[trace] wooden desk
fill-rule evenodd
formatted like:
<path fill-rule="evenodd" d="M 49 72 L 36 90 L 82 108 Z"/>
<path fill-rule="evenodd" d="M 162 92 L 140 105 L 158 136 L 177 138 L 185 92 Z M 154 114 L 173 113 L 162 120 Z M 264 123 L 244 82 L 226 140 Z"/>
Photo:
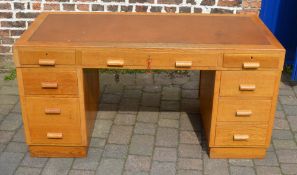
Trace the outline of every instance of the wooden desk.
<path fill-rule="evenodd" d="M 262 158 L 270 144 L 280 78 L 284 60 L 285 50 L 256 16 L 238 15 L 184 15 L 178 14 L 84 13 L 42 13 L 15 44 L 14 49 L 14 56 L 17 73 L 24 125 L 27 141 L 31 154 L 38 157 L 77 157 L 86 156 L 97 110 L 99 93 L 97 68 L 102 68 L 188 70 L 201 70 L 200 88 L 201 112 L 206 136 L 208 140 L 210 158 Z"/>

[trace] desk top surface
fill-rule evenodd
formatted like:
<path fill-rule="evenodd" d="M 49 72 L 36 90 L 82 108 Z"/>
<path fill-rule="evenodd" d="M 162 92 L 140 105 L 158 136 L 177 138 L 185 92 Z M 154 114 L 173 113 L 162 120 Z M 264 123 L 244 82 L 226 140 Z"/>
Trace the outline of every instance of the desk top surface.
<path fill-rule="evenodd" d="M 283 49 L 279 43 L 263 24 L 256 16 L 242 15 L 195 15 L 165 14 L 109 13 L 42 13 L 33 24 L 23 35 L 16 45 L 57 45 L 55 44 L 80 46 L 108 45 L 112 46 L 136 45 L 140 47 L 155 47 L 159 46 L 164 47 L 182 46 L 193 47 L 223 47 L 232 48 L 241 47 L 266 48 Z"/>

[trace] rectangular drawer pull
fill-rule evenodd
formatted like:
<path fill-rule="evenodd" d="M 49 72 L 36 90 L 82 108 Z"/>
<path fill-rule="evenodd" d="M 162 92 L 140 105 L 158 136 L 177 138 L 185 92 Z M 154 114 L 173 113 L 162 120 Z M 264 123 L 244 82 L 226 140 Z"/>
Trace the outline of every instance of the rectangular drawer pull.
<path fill-rule="evenodd" d="M 118 66 L 119 67 L 124 66 L 124 60 L 108 60 L 107 63 L 108 66 Z"/>
<path fill-rule="evenodd" d="M 47 138 L 50 139 L 62 139 L 63 138 L 63 134 L 61 133 L 56 133 L 48 132 L 47 134 Z"/>
<path fill-rule="evenodd" d="M 248 69 L 256 69 L 260 67 L 260 63 L 258 62 L 244 62 L 243 64 L 243 68 Z"/>
<path fill-rule="evenodd" d="M 236 112 L 236 116 L 247 117 L 252 115 L 252 111 L 250 110 L 237 110 Z"/>
<path fill-rule="evenodd" d="M 176 61 L 175 66 L 179 68 L 188 68 L 192 67 L 192 61 Z"/>
<path fill-rule="evenodd" d="M 45 114 L 60 114 L 61 113 L 61 109 L 57 108 L 46 108 L 45 110 Z"/>
<path fill-rule="evenodd" d="M 241 84 L 239 87 L 240 90 L 243 91 L 254 91 L 256 89 L 256 85 L 250 84 Z"/>
<path fill-rule="evenodd" d="M 55 64 L 55 60 L 51 59 L 39 59 L 38 61 L 39 65 L 44 66 L 54 66 Z"/>
<path fill-rule="evenodd" d="M 42 88 L 49 89 L 57 89 L 58 87 L 58 83 L 56 82 L 42 82 L 41 85 Z"/>
<path fill-rule="evenodd" d="M 248 135 L 234 134 L 233 139 L 235 141 L 247 141 L 249 139 L 249 135 Z"/>

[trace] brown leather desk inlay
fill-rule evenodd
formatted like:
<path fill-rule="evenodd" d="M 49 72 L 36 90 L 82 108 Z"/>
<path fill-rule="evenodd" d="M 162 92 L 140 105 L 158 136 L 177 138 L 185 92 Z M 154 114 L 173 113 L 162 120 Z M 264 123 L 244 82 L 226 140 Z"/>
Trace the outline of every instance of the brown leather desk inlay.
<path fill-rule="evenodd" d="M 200 108 L 204 128 L 209 148 L 209 154 L 211 158 L 263 158 L 270 143 L 279 83 L 284 60 L 285 50 L 281 45 L 257 17 L 246 15 L 160 14 L 116 13 L 58 13 L 42 13 L 16 43 L 14 47 L 14 60 L 16 65 L 23 119 L 26 136 L 26 140 L 32 155 L 39 157 L 79 157 L 86 156 L 99 102 L 99 83 L 98 68 L 127 69 L 201 70 L 200 79 Z"/>

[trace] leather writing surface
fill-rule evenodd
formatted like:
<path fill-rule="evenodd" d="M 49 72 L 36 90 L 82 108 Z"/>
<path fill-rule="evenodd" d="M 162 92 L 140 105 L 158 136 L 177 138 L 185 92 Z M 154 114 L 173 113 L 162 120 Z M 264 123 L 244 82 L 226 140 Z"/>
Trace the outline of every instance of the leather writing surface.
<path fill-rule="evenodd" d="M 29 41 L 50 42 L 91 42 L 144 43 L 174 43 L 197 44 L 221 44 L 244 45 L 270 45 L 262 28 L 255 23 L 249 16 L 229 16 L 179 15 L 141 15 L 101 14 L 95 14 L 49 14 L 44 21 L 32 35 Z"/>

